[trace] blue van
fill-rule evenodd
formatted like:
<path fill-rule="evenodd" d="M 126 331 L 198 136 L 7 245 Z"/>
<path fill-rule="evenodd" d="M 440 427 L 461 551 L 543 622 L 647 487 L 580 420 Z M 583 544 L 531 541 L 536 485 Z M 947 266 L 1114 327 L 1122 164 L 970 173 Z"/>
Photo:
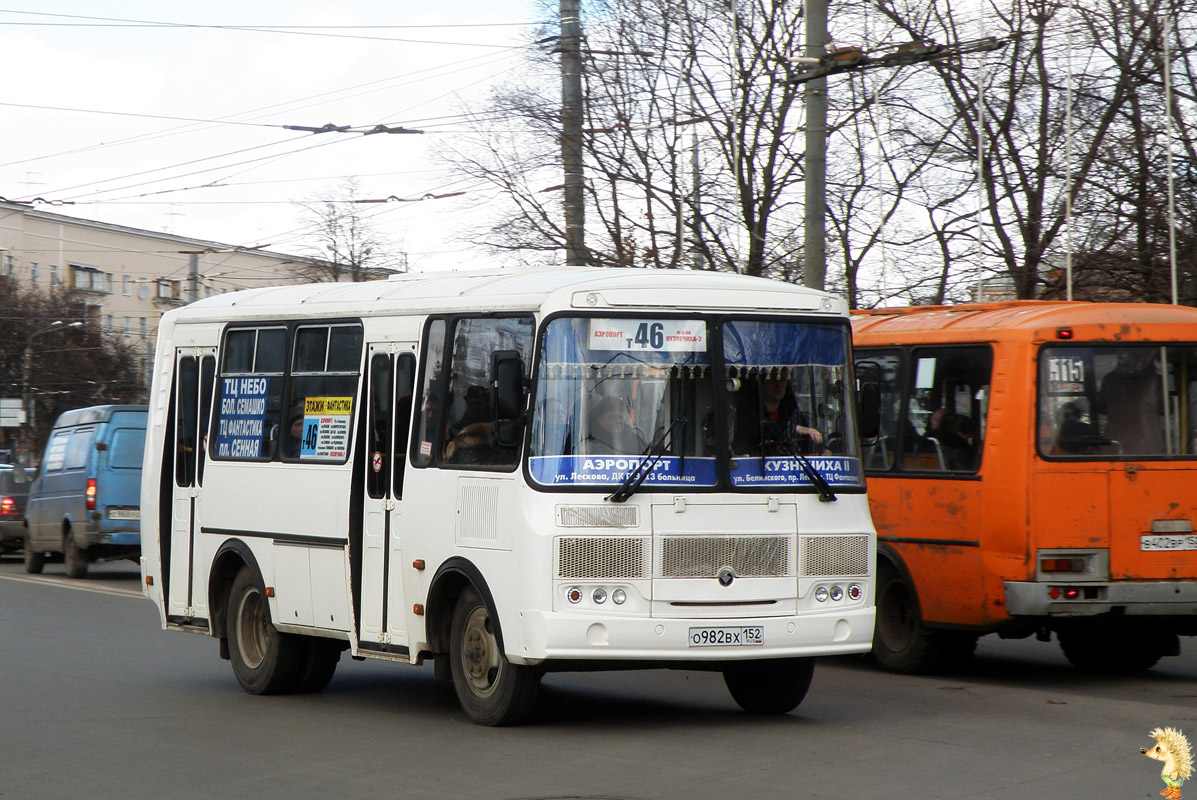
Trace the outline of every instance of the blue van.
<path fill-rule="evenodd" d="M 66 411 L 57 419 L 48 439 L 39 474 L 31 487 L 25 513 L 26 537 L 24 548 L 25 570 L 30 573 L 41 573 L 48 554 L 61 554 L 69 577 L 84 578 L 92 561 L 126 558 L 137 560 L 140 555 L 140 487 L 147 418 L 147 405 L 108 405 Z"/>

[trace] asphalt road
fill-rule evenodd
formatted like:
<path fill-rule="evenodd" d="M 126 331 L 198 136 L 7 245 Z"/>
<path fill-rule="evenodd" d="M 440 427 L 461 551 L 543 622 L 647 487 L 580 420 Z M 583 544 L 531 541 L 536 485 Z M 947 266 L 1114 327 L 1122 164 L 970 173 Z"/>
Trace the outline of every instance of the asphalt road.
<path fill-rule="evenodd" d="M 433 682 L 431 669 L 343 659 L 331 686 L 318 696 L 256 697 L 242 692 L 212 639 L 159 630 L 154 607 L 140 595 L 136 568 L 126 563 L 95 566 L 89 579 L 71 582 L 54 563 L 40 576 L 26 576 L 17 558 L 0 561 L 0 798 L 38 799 L 385 798 L 456 800 L 511 800 L 531 798 L 626 798 L 640 800 L 847 798 L 1159 798 L 1159 765 L 1138 754 L 1153 727 L 1171 725 L 1197 735 L 1197 640 L 1183 640 L 1185 653 L 1142 675 L 1117 680 L 1073 672 L 1053 644 L 984 638 L 969 672 L 951 676 L 917 677 L 882 674 L 857 657 L 823 660 L 805 702 L 791 715 L 760 718 L 739 712 L 716 674 L 672 671 L 548 675 L 535 723 L 520 728 L 488 729 L 470 724 L 458 708 L 450 685 Z"/>

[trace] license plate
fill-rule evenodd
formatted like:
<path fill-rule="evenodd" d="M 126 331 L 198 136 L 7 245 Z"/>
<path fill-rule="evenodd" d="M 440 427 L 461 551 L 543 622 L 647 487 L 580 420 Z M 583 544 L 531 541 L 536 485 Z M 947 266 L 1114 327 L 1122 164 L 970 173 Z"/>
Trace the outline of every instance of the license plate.
<path fill-rule="evenodd" d="M 108 518 L 119 520 L 140 520 L 140 508 L 108 508 Z"/>
<path fill-rule="evenodd" d="M 1197 550 L 1197 534 L 1156 534 L 1141 536 L 1141 551 L 1174 551 Z"/>
<path fill-rule="evenodd" d="M 689 629 L 689 647 L 746 646 L 762 646 L 764 642 L 764 631 L 762 626 L 745 626 L 741 627 L 702 627 Z"/>

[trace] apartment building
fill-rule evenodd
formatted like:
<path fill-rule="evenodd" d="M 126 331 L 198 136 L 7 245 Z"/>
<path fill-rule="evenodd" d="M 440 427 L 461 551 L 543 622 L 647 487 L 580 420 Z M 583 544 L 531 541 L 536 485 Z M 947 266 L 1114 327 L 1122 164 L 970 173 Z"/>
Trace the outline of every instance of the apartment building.
<path fill-rule="evenodd" d="M 46 290 L 57 288 L 66 291 L 72 307 L 63 309 L 64 318 L 78 319 L 127 338 L 143 350 L 147 359 L 151 357 L 159 317 L 163 312 L 196 299 L 252 287 L 309 282 L 299 271 L 320 263 L 309 258 L 138 229 L 52 213 L 28 205 L 0 202 L 0 281 Z"/>

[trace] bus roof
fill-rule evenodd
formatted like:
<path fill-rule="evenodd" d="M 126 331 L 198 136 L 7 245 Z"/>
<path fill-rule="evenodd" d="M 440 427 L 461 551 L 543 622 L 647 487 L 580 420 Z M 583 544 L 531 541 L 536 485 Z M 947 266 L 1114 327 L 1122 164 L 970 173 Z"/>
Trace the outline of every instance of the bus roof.
<path fill-rule="evenodd" d="M 971 341 L 990 341 L 998 339 L 1051 340 L 1069 338 L 1058 333 L 1063 328 L 1070 329 L 1074 338 L 1083 341 L 1197 341 L 1197 308 L 1164 304 L 1138 303 L 1095 303 L 1076 301 L 1009 301 L 991 303 L 871 309 L 851 312 L 854 337 L 859 344 Z"/>
<path fill-rule="evenodd" d="M 384 280 L 356 283 L 323 283 L 260 288 L 206 298 L 167 314 L 175 319 L 213 320 L 294 315 L 301 308 L 314 315 L 368 315 L 436 310 L 491 311 L 529 310 L 547 306 L 593 310 L 613 310 L 646 306 L 683 310 L 700 310 L 729 308 L 843 315 L 847 312 L 844 299 L 797 285 L 727 273 L 625 268 L 550 267 L 398 274 Z"/>

